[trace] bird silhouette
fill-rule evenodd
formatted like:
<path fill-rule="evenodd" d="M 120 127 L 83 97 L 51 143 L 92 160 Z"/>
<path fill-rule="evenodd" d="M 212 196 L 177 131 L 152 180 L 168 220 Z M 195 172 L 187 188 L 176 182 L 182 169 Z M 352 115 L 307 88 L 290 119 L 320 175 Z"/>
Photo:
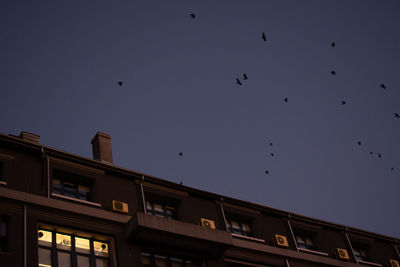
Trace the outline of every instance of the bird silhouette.
<path fill-rule="evenodd" d="M 381 158 L 382 157 L 381 153 L 378 153 L 378 158 Z"/>
<path fill-rule="evenodd" d="M 264 32 L 263 31 L 261 39 L 262 38 L 265 42 L 266 40 L 266 36 Z"/>
<path fill-rule="evenodd" d="M 236 80 L 237 84 L 241 86 L 242 84 L 238 78 L 236 78 Z"/>
<path fill-rule="evenodd" d="M 274 143 L 270 142 L 270 146 L 274 145 L 272 144 Z"/>
<path fill-rule="evenodd" d="M 247 80 L 248 78 L 245 72 L 243 75 L 243 80 Z"/>
<path fill-rule="evenodd" d="M 183 183 L 184 182 L 180 181 L 180 185 L 183 185 Z"/>
<path fill-rule="evenodd" d="M 394 115 L 396 118 L 400 118 L 400 115 L 398 113 L 394 113 Z"/>
<path fill-rule="evenodd" d="M 271 155 L 272 158 L 274 155 L 274 153 L 269 154 Z"/>
<path fill-rule="evenodd" d="M 333 47 L 335 47 L 335 42 L 332 42 L 331 45 Z"/>
<path fill-rule="evenodd" d="M 345 105 L 346 103 L 347 102 L 343 100 L 342 102 L 341 100 L 342 105 Z"/>
<path fill-rule="evenodd" d="M 336 72 L 335 71 L 331 71 L 331 75 L 336 75 Z"/>
<path fill-rule="evenodd" d="M 288 102 L 288 98 L 285 98 L 284 100 L 287 104 Z"/>
<path fill-rule="evenodd" d="M 269 171 L 267 170 L 264 172 L 267 174 L 269 174 Z"/>
<path fill-rule="evenodd" d="M 120 80 L 118 83 L 119 86 L 122 86 L 123 84 L 122 80 L 121 82 Z"/>
<path fill-rule="evenodd" d="M 386 86 L 384 84 L 380 84 L 380 87 L 384 89 L 386 89 Z"/>
<path fill-rule="evenodd" d="M 191 13 L 189 14 L 192 19 L 195 19 L 196 15 L 193 13 Z"/>
<path fill-rule="evenodd" d="M 373 152 L 371 150 L 370 155 L 373 155 Z"/>
<path fill-rule="evenodd" d="M 395 168 L 391 167 L 390 170 L 393 171 L 394 169 Z"/>
<path fill-rule="evenodd" d="M 183 157 L 181 156 L 183 156 L 183 153 L 181 152 L 179 152 L 179 156 Z"/>
<path fill-rule="evenodd" d="M 361 142 L 361 141 L 358 141 L 357 143 L 360 147 L 362 143 Z"/>

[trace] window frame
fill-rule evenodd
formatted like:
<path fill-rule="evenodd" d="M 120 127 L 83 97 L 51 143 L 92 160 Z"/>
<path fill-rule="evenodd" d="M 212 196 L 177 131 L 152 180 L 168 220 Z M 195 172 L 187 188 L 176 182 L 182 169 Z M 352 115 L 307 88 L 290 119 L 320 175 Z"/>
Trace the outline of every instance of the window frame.
<path fill-rule="evenodd" d="M 108 267 L 114 266 L 112 250 L 111 251 L 112 238 L 102 237 L 100 238 L 96 235 L 85 233 L 78 232 L 67 230 L 60 230 L 56 227 L 38 226 L 37 232 L 38 234 L 37 242 L 38 260 L 38 267 L 39 265 L 39 250 L 42 249 L 50 251 L 51 266 L 56 267 L 58 266 L 58 260 L 59 252 L 64 253 L 69 253 L 70 267 L 76 267 L 78 264 L 78 256 L 88 257 L 89 262 L 89 266 L 96 266 L 96 260 L 99 259 L 108 260 Z M 44 231 L 51 232 L 51 242 L 50 246 L 39 244 L 39 231 Z M 89 241 L 89 251 L 87 252 L 77 251 L 76 242 L 76 238 L 80 238 L 85 239 Z M 106 243 L 108 247 L 108 251 L 107 256 L 97 255 L 94 246 L 94 242 Z M 65 235 L 70 237 L 70 244 L 69 249 L 66 249 L 67 246 L 62 247 L 57 244 L 57 235 Z"/>
<path fill-rule="evenodd" d="M 72 173 L 57 169 L 52 169 L 52 177 L 51 181 L 52 187 L 52 195 L 61 196 L 65 198 L 75 199 L 79 201 L 89 202 L 93 202 L 93 188 L 94 180 L 89 178 Z M 87 187 L 88 191 L 84 194 L 78 189 L 81 187 Z M 60 183 L 55 183 L 56 179 Z"/>
<path fill-rule="evenodd" d="M 176 220 L 178 219 L 177 212 L 177 206 L 172 203 L 168 201 L 163 201 L 158 199 L 148 198 L 150 199 L 146 199 L 145 203 L 146 213 L 147 214 L 163 218 Z M 161 211 L 157 211 L 155 208 L 155 204 L 161 206 Z"/>
<path fill-rule="evenodd" d="M 238 216 L 232 215 L 228 215 L 226 218 L 226 226 L 228 231 L 232 234 L 240 235 L 241 236 L 254 238 L 256 236 L 254 236 L 252 224 L 250 219 L 245 218 Z M 238 229 L 233 227 L 232 222 L 233 222 L 237 223 L 239 227 Z M 250 231 L 246 231 L 243 226 L 247 225 Z"/>

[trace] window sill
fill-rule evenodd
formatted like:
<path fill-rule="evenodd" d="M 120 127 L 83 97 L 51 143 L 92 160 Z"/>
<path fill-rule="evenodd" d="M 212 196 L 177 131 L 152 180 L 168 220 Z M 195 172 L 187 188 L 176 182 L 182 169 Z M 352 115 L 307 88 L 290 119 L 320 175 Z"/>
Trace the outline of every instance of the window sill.
<path fill-rule="evenodd" d="M 5 181 L 0 181 L 0 185 L 2 185 L 6 186 L 7 184 L 7 182 Z"/>
<path fill-rule="evenodd" d="M 329 256 L 329 254 L 325 252 L 322 252 L 314 250 L 302 248 L 298 248 L 299 251 L 303 252 L 310 253 L 323 256 Z"/>
<path fill-rule="evenodd" d="M 373 266 L 377 266 L 381 267 L 384 265 L 376 263 L 362 260 L 357 260 L 358 263 L 369 265 Z"/>
<path fill-rule="evenodd" d="M 54 193 L 51 194 L 53 197 L 60 198 L 73 201 L 78 202 L 84 204 L 92 205 L 93 206 L 99 207 L 103 206 L 101 204 L 89 201 L 78 199 L 66 196 Z"/>
<path fill-rule="evenodd" d="M 231 233 L 232 237 L 234 237 L 248 240 L 253 241 L 259 242 L 260 243 L 265 243 L 265 240 L 257 238 L 245 236 L 233 233 Z"/>

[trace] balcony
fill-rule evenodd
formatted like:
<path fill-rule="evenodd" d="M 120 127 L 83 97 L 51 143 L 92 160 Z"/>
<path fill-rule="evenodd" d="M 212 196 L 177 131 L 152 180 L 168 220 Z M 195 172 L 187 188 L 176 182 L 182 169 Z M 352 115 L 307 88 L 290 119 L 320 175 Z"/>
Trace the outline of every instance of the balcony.
<path fill-rule="evenodd" d="M 225 251 L 227 247 L 233 244 L 231 234 L 225 231 L 212 229 L 193 224 L 170 219 L 163 218 L 138 212 L 128 223 L 126 226 L 126 236 L 128 240 L 137 241 L 147 243 L 147 242 L 156 243 L 161 246 L 172 247 L 176 249 L 181 249 L 196 252 L 205 253 L 211 256 L 216 256 L 221 255 Z"/>

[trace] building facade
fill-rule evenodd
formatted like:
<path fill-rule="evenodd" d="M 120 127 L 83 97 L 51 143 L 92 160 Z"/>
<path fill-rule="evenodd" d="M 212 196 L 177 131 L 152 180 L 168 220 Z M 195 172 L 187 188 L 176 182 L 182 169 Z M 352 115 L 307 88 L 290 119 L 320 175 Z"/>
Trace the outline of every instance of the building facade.
<path fill-rule="evenodd" d="M 354 228 L 318 220 L 256 204 L 199 190 L 126 169 L 114 166 L 111 147 L 111 136 L 98 132 L 92 141 L 93 160 L 41 145 L 38 136 L 23 131 L 19 136 L 0 134 L 0 267 L 24 266 L 83 267 L 89 266 L 106 267 L 242 267 L 247 266 L 264 267 L 371 266 L 383 266 L 398 267 L 400 259 L 400 240 Z"/>

